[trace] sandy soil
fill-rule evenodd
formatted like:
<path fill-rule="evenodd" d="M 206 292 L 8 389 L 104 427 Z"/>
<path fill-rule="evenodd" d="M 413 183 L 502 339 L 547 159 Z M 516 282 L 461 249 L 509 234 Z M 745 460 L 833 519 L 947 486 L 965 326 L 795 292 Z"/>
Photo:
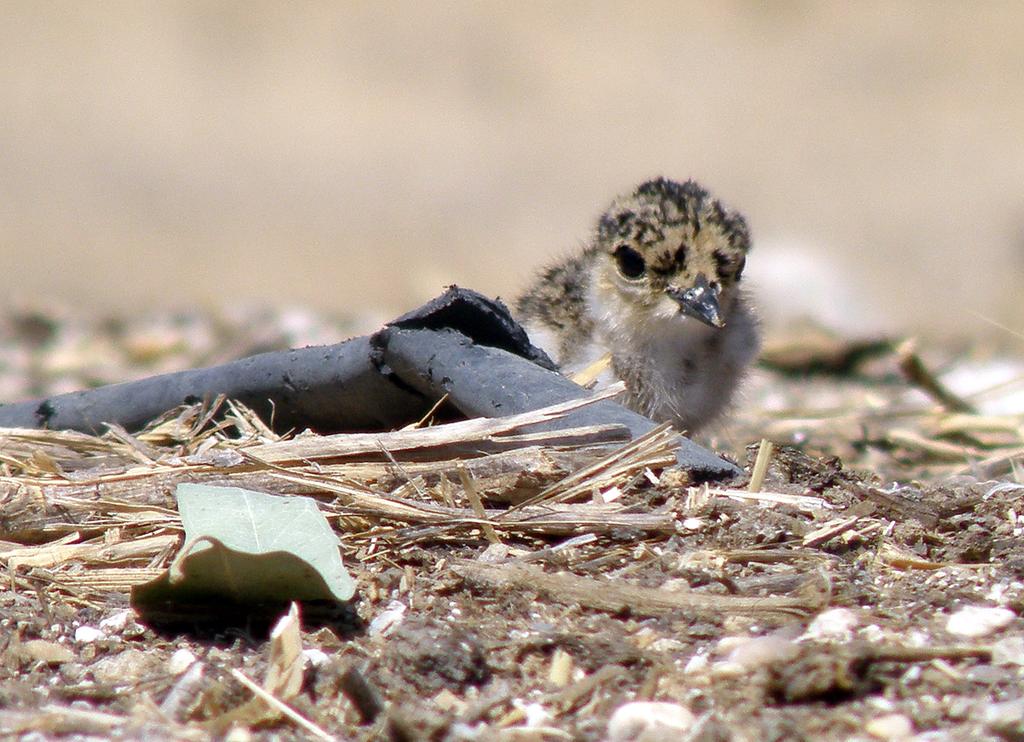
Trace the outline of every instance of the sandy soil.
<path fill-rule="evenodd" d="M 843 356 L 848 340 L 799 356 L 804 340 L 781 338 L 773 362 L 788 358 L 788 374 L 762 366 L 748 388 L 746 403 L 710 442 L 726 447 L 749 472 L 762 434 L 777 440 L 760 499 L 693 488 L 680 473 L 660 469 L 626 487 L 620 502 L 635 512 L 662 514 L 674 524 L 665 532 L 612 528 L 583 543 L 503 532 L 498 546 L 472 523 L 432 534 L 396 521 L 353 515 L 335 520 L 359 594 L 349 614 L 307 619 L 300 638 L 312 655 L 290 707 L 325 733 L 341 739 L 530 740 L 1019 739 L 1024 732 L 1024 707 L 1019 694 L 1024 662 L 1019 497 L 1023 489 L 1013 474 L 1021 443 L 1019 417 L 944 411 L 903 372 L 908 351 L 877 350 L 823 375 L 792 374 Z M 82 581 L 97 567 L 160 568 L 171 553 L 110 565 L 67 560 L 47 567 L 9 561 L 31 543 L 12 543 L 11 499 L 27 482 L 82 479 L 88 472 L 59 473 L 60 459 L 22 453 L 10 441 L 1 449 L 8 520 L 1 521 L 7 578 L 0 593 L 0 731 L 25 738 L 207 738 L 226 729 L 225 713 L 250 698 L 231 670 L 262 679 L 269 647 L 251 621 L 229 628 L 157 631 L 128 609 L 128 593 Z M 37 393 L 212 360 L 227 347 L 238 353 L 291 345 L 298 331 L 335 337 L 339 326 L 311 315 L 265 314 L 253 336 L 251 318 L 163 317 L 102 325 L 37 313 L 6 317 L 5 359 L 19 370 L 5 381 Z M 650 700 L 677 725 L 645 731 L 621 722 L 631 703 Z M 962 349 L 934 346 L 914 352 L 941 380 L 952 381 Z M 296 722 L 279 720 L 230 732 L 232 739 L 307 738 Z M 70 524 L 84 539 L 112 545 L 141 535 L 129 524 L 95 528 L 85 519 Z M 420 497 L 398 472 L 378 490 Z M 976 349 L 966 359 L 984 369 L 1003 362 Z M 132 454 L 171 455 L 176 450 L 147 444 Z M 328 497 L 326 512 L 344 512 Z M 150 467 L 137 458 L 119 466 Z M 976 405 L 985 395 L 961 398 Z"/>

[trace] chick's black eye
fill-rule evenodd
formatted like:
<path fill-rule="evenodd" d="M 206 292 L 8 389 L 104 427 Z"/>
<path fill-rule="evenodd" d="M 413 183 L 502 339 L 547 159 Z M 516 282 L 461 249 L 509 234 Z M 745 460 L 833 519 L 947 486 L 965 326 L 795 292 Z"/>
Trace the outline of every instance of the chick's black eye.
<path fill-rule="evenodd" d="M 615 250 L 614 255 L 616 259 L 619 271 L 625 278 L 632 279 L 637 279 L 643 276 L 645 269 L 645 262 L 642 256 L 634 249 L 626 245 L 620 245 Z"/>

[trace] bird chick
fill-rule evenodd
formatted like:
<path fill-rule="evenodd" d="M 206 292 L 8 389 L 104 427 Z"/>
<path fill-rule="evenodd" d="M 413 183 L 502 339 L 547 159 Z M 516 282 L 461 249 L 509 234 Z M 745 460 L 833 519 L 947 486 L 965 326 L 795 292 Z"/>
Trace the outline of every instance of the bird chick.
<path fill-rule="evenodd" d="M 692 433 L 708 423 L 726 407 L 742 375 L 757 353 L 759 341 L 758 325 L 740 285 L 750 241 L 747 223 L 739 213 L 728 209 L 693 180 L 682 183 L 660 178 L 642 183 L 634 191 L 615 200 L 599 220 L 593 238 L 581 252 L 546 268 L 516 303 L 516 314 L 535 344 L 543 348 L 569 376 L 610 355 L 610 367 L 600 381 L 623 380 L 627 387 L 626 404 L 637 412 Z"/>

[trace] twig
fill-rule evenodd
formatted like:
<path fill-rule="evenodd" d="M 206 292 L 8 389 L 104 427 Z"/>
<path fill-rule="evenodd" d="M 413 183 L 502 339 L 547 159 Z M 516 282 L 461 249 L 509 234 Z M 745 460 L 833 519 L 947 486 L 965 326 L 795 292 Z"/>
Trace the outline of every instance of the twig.
<path fill-rule="evenodd" d="M 50 735 L 71 734 L 102 736 L 112 735 L 113 731 L 131 720 L 130 716 L 111 714 L 99 711 L 49 704 L 41 708 L 23 712 L 11 710 L 5 710 L 0 718 L 0 733 L 16 735 L 31 731 L 39 731 Z"/>
<path fill-rule="evenodd" d="M 738 549 L 725 551 L 720 553 L 721 557 L 728 563 L 753 563 L 768 564 L 787 563 L 804 559 L 812 559 L 818 561 L 831 560 L 838 561 L 839 557 L 816 550 L 804 548 L 777 548 L 775 549 Z"/>
<path fill-rule="evenodd" d="M 859 516 L 852 516 L 828 523 L 821 527 L 804 535 L 802 543 L 804 547 L 816 547 L 828 541 L 838 535 L 854 527 L 859 519 Z"/>
<path fill-rule="evenodd" d="M 304 717 L 251 680 L 238 669 L 232 668 L 231 672 L 232 676 L 267 704 L 318 738 L 329 742 L 333 742 L 337 739 L 325 731 L 320 727 Z"/>
<path fill-rule="evenodd" d="M 977 472 L 982 476 L 990 477 L 999 475 L 1012 468 L 1015 460 L 1024 456 L 1024 447 L 1002 451 L 982 460 L 973 463 L 963 468 L 960 473 L 972 473 Z"/>
<path fill-rule="evenodd" d="M 638 462 L 642 463 L 641 469 L 656 463 L 649 460 L 658 457 L 661 451 L 668 448 L 679 436 L 672 429 L 670 424 L 665 423 L 610 453 L 608 456 L 576 471 L 533 496 L 508 509 L 502 519 L 524 508 L 539 504 L 564 502 L 601 483 L 598 474 L 611 472 L 621 466 L 629 467 Z M 667 454 L 663 463 L 670 463 L 670 458 Z"/>
<path fill-rule="evenodd" d="M 611 364 L 611 353 L 606 353 L 595 361 L 571 376 L 572 381 L 582 387 L 588 387 L 597 380 L 600 376 Z"/>
<path fill-rule="evenodd" d="M 378 446 L 385 456 L 396 468 L 405 479 L 415 490 L 421 497 L 427 499 L 427 495 L 419 484 L 385 446 L 383 443 L 378 440 Z"/>
<path fill-rule="evenodd" d="M 912 431 L 901 429 L 893 429 L 888 432 L 887 436 L 890 443 L 908 450 L 917 451 L 935 458 L 954 461 L 963 461 L 973 456 L 978 456 L 980 452 L 976 449 L 952 443 L 926 438 Z"/>
<path fill-rule="evenodd" d="M 896 645 L 894 646 L 877 646 L 869 647 L 867 652 L 871 659 L 878 661 L 913 662 L 920 662 L 941 659 L 951 659 L 955 660 L 976 658 L 985 661 L 991 661 L 992 653 L 992 648 L 987 646 L 949 646 L 919 647 Z"/>
<path fill-rule="evenodd" d="M 576 682 L 571 685 L 549 695 L 547 701 L 552 705 L 558 707 L 564 714 L 578 707 L 583 699 L 592 694 L 602 685 L 613 681 L 626 673 L 625 667 L 617 664 L 610 664 L 602 667 L 595 672 Z"/>
<path fill-rule="evenodd" d="M 716 595 L 651 588 L 629 583 L 592 579 L 569 574 L 548 574 L 537 568 L 507 563 L 497 565 L 459 559 L 451 564 L 452 571 L 470 582 L 503 591 L 535 590 L 562 604 L 578 603 L 582 606 L 615 613 L 628 611 L 634 615 L 652 616 L 678 610 L 692 614 L 712 615 L 733 614 L 754 615 L 779 614 L 803 616 L 818 608 L 821 601 L 807 598 L 775 597 L 754 598 Z"/>
<path fill-rule="evenodd" d="M 450 397 L 450 393 L 445 393 L 434 404 L 417 422 L 406 427 L 409 429 L 416 429 L 424 427 L 426 423 L 437 411 L 442 405 L 448 401 Z"/>
<path fill-rule="evenodd" d="M 825 510 L 831 510 L 835 507 L 821 497 L 767 492 L 751 492 L 746 490 L 707 488 L 702 491 L 713 496 L 721 496 L 739 500 L 745 500 L 791 506 L 804 511 Z"/>
<path fill-rule="evenodd" d="M 491 544 L 498 544 L 501 542 L 493 526 L 487 522 L 487 516 L 482 501 L 470 474 L 464 465 L 460 463 L 457 470 L 468 500 L 475 515 L 483 522 L 481 527 L 485 536 Z"/>
<path fill-rule="evenodd" d="M 897 515 L 897 519 L 914 518 L 927 528 L 933 528 L 938 524 L 940 517 L 936 509 L 925 502 L 915 502 L 896 493 L 887 493 L 876 488 L 850 483 L 849 487 L 860 499 L 868 499 L 885 508 L 887 516 Z"/>
<path fill-rule="evenodd" d="M 584 504 L 572 506 L 546 506 L 517 511 L 513 517 L 507 517 L 509 510 L 485 510 L 485 519 L 479 518 L 471 509 L 447 507 L 439 504 L 402 500 L 376 494 L 369 490 L 309 475 L 275 474 L 274 478 L 337 494 L 342 501 L 341 514 L 359 515 L 448 528 L 461 527 L 480 528 L 488 524 L 507 532 L 546 535 L 564 535 L 590 531 L 604 533 L 617 528 L 632 528 L 652 532 L 674 532 L 674 517 L 669 513 L 628 513 L 620 506 Z"/>
<path fill-rule="evenodd" d="M 467 450 L 478 451 L 507 448 L 510 433 L 523 428 L 561 418 L 572 411 L 612 397 L 622 392 L 623 385 L 617 384 L 585 398 L 574 399 L 529 412 L 498 418 L 475 418 L 433 427 L 387 433 L 354 433 L 320 436 L 257 445 L 247 449 L 248 453 L 265 462 L 276 463 L 339 460 L 370 452 L 378 452 L 382 443 L 394 456 L 402 452 L 434 448 L 457 450 L 461 447 Z M 585 438 L 590 442 L 600 441 L 608 442 L 628 436 L 628 432 L 622 425 L 586 427 Z M 554 430 L 544 434 L 548 442 L 572 437 L 573 429 Z M 558 441 L 552 445 L 564 445 Z"/>
<path fill-rule="evenodd" d="M 933 561 L 922 558 L 913 553 L 902 550 L 891 544 L 885 542 L 878 551 L 878 557 L 881 562 L 897 569 L 909 569 L 926 571 L 949 568 L 972 569 L 984 570 L 993 566 L 987 562 L 970 563 L 943 561 Z"/>
<path fill-rule="evenodd" d="M 917 387 L 948 410 L 954 412 L 975 412 L 974 406 L 947 388 L 934 374 L 929 371 L 916 351 L 915 340 L 909 339 L 900 344 L 896 350 L 900 370 L 909 383 Z"/>
<path fill-rule="evenodd" d="M 763 484 L 773 451 L 773 445 L 772 441 L 766 438 L 762 438 L 760 444 L 757 456 L 754 464 L 748 489 L 751 492 L 759 492 Z"/>

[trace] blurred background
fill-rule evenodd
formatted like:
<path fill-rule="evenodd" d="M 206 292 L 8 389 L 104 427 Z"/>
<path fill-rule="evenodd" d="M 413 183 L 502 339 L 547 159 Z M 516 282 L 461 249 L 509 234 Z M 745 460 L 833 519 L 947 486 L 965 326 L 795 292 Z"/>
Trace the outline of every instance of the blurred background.
<path fill-rule="evenodd" d="M 610 198 L 652 175 L 698 179 L 748 216 L 756 239 L 748 271 L 770 324 L 810 312 L 838 329 L 857 332 L 904 328 L 960 337 L 993 333 L 989 319 L 1024 330 L 1024 308 L 1017 299 L 1024 284 L 1024 3 L 863 2 L 431 3 L 202 2 L 4 2 L 0 16 L 0 301 L 56 301 L 84 311 L 116 313 L 257 303 L 386 318 L 431 297 L 451 282 L 510 298 L 542 263 L 577 248 Z"/>

